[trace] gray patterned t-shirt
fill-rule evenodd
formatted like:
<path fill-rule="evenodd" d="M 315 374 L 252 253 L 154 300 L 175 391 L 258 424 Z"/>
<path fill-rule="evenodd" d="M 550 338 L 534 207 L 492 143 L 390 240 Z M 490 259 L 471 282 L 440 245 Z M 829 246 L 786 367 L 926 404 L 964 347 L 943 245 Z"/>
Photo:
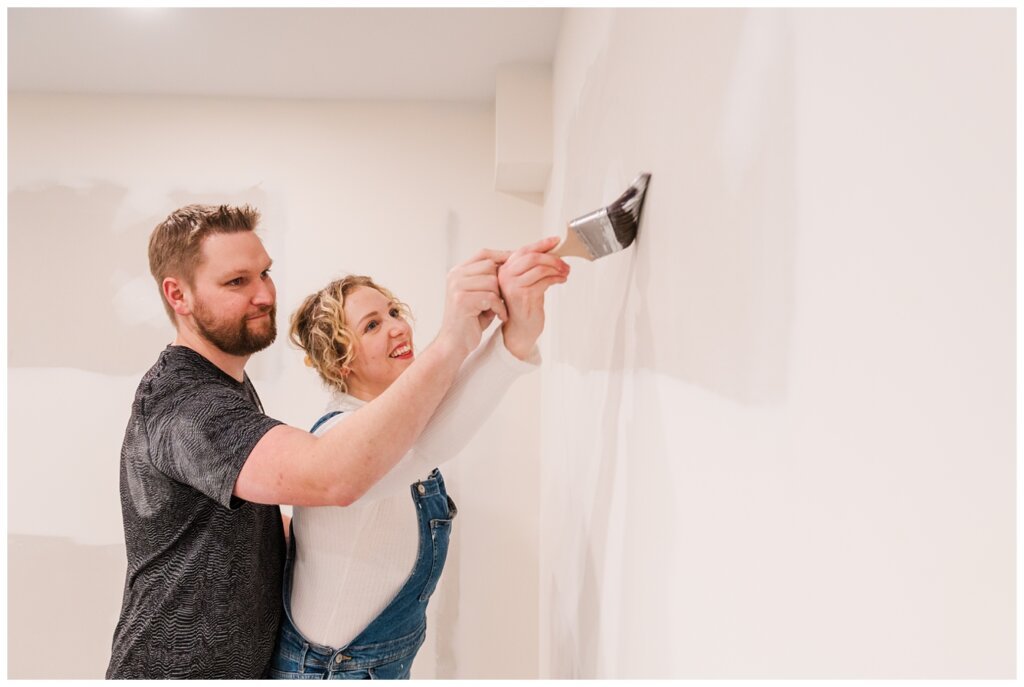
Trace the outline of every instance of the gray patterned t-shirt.
<path fill-rule="evenodd" d="M 234 483 L 249 453 L 264 434 L 280 422 L 266 416 L 248 376 L 240 384 L 198 353 L 184 346 L 168 346 L 139 383 L 122 447 L 120 489 L 128 563 L 121 614 L 115 631 L 107 678 L 261 678 L 269 663 L 278 633 L 285 545 L 279 507 L 248 503 L 232 496 Z"/>

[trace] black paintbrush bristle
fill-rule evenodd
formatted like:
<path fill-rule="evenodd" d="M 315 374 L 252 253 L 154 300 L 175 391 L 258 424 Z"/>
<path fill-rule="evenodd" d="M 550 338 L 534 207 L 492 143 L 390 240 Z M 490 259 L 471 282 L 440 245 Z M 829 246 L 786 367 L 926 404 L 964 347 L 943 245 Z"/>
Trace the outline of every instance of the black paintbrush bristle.
<path fill-rule="evenodd" d="M 623 248 L 628 247 L 635 240 L 647 186 L 651 175 L 647 173 L 641 173 L 631 185 L 617 200 L 607 207 L 606 211 L 618 241 Z"/>

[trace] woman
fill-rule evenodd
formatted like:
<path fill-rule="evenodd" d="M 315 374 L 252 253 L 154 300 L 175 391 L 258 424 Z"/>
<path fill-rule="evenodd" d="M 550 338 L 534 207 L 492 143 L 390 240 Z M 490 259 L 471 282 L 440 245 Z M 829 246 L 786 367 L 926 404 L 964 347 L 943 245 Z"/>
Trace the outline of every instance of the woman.
<path fill-rule="evenodd" d="M 487 337 L 462 366 L 457 379 L 411 451 L 357 502 L 347 507 L 295 507 L 285 580 L 282 625 L 271 669 L 271 678 L 409 678 L 412 661 L 425 638 L 425 610 L 445 563 L 452 520 L 458 513 L 437 467 L 462 449 L 514 380 L 540 363 L 535 344 L 543 325 L 543 293 L 549 285 L 565 282 L 569 267 L 561 260 L 543 253 L 557 243 L 557 238 L 538 242 L 513 253 L 499 271 L 499 284 L 510 315 L 507 322 Z M 306 352 L 306 360 L 333 392 L 327 413 L 314 424 L 312 432 L 320 434 L 381 394 L 412 362 L 414 355 L 408 308 L 390 292 L 367 277 L 350 276 L 332 283 L 306 299 L 292 318 L 291 339 Z"/>

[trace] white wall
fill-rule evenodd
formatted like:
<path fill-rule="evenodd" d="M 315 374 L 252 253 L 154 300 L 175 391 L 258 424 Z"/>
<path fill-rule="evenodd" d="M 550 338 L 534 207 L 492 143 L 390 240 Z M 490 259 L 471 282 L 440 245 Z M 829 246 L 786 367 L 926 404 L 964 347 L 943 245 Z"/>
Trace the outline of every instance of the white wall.
<path fill-rule="evenodd" d="M 421 344 L 437 330 L 445 268 L 481 246 L 514 247 L 614 198 L 641 169 L 654 174 L 636 246 L 593 264 L 576 264 L 571 282 L 551 294 L 543 375 L 522 381 L 466 454 L 445 473 L 461 509 L 450 561 L 431 611 L 432 634 L 415 667 L 417 677 L 533 677 L 541 677 L 1008 678 L 1014 672 L 1014 16 L 1012 10 L 576 10 L 566 10 L 554 73 L 554 163 L 543 213 L 526 199 L 494 193 L 494 112 L 486 107 L 113 97 L 9 96 L 9 677 L 100 677 L 105 666 L 125 570 L 117 489 L 118 451 L 135 384 L 171 335 L 145 265 L 145 237 L 166 212 L 186 202 L 251 201 L 264 210 L 264 238 L 277 265 L 280 328 L 300 297 L 347 270 L 372 274 L 412 303 Z M 281 336 L 248 366 L 271 416 L 302 426 L 318 414 L 326 396 Z M 540 437 L 530 403 L 541 397 Z M 61 646 L 60 662 L 38 640 Z"/>
<path fill-rule="evenodd" d="M 653 174 L 636 247 L 574 270 L 572 281 L 552 298 L 546 337 L 541 439 L 540 668 L 541 677 L 832 678 L 1011 678 L 1015 670 L 1014 272 L 1015 16 L 1013 10 L 566 10 L 554 71 L 554 160 L 543 225 L 553 227 L 614 199 L 640 170 Z"/>
<path fill-rule="evenodd" d="M 302 297 L 347 271 L 372 275 L 413 306 L 418 346 L 427 344 L 440 325 L 446 269 L 482 247 L 514 248 L 538 234 L 541 207 L 494 191 L 494 108 L 468 105 L 326 103 L 307 101 L 10 95 L 8 100 L 9 268 L 9 595 L 8 656 L 10 677 L 103 677 L 120 603 L 125 568 L 118 490 L 119 449 L 136 384 L 173 336 L 147 268 L 146 245 L 151 228 L 176 207 L 191 202 L 253 202 L 264 214 L 262 235 L 272 257 L 279 298 L 278 341 L 247 366 L 269 415 L 305 428 L 320 414 L 327 396 L 296 350 L 286 343 L 287 319 Z M 536 483 L 538 373 L 517 383 L 503 405 L 462 457 L 444 471 L 460 512 L 448 566 L 430 611 L 431 633 L 413 671 L 419 677 L 533 677 L 536 673 L 536 490 L 511 491 L 508 480 Z M 61 646 L 61 660 L 53 661 L 52 646 Z"/>

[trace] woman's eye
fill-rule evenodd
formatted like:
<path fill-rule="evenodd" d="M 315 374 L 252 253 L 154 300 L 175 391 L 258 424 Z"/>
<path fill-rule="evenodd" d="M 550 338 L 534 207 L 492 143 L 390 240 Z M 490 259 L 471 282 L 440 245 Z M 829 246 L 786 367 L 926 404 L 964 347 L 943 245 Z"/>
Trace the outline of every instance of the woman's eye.
<path fill-rule="evenodd" d="M 241 285 L 242 281 L 243 281 L 241 277 L 228 281 L 230 282 L 226 283 L 231 286 L 237 286 Z"/>
<path fill-rule="evenodd" d="M 401 314 L 400 310 L 397 308 L 392 308 L 390 311 L 390 316 L 398 318 Z"/>
<path fill-rule="evenodd" d="M 367 333 L 368 332 L 376 328 L 378 324 L 376 320 L 371 320 L 368 324 L 366 328 Z"/>

